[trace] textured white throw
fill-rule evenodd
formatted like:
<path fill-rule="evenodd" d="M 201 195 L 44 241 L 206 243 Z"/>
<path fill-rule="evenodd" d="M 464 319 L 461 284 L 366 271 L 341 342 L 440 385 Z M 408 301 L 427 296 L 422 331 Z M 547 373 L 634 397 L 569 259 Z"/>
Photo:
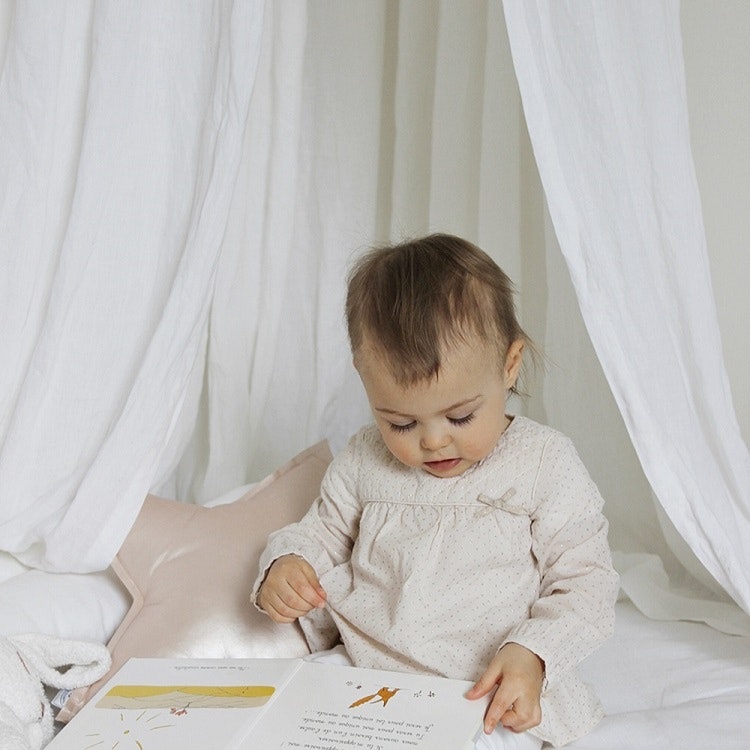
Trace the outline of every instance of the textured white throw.
<path fill-rule="evenodd" d="M 109 668 L 111 660 L 107 647 L 100 643 L 65 639 L 43 634 L 34 633 L 0 638 L 0 750 L 39 750 L 51 739 L 53 732 L 53 719 L 51 707 L 43 686 L 71 689 L 91 684 L 104 675 Z M 59 667 L 70 667 L 61 672 Z"/>

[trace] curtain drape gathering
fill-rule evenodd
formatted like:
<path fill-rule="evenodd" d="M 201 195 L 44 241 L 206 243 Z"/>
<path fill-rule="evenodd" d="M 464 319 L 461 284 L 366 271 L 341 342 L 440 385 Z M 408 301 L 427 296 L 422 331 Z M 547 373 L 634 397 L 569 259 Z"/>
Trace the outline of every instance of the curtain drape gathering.
<path fill-rule="evenodd" d="M 750 551 L 744 541 L 750 533 L 750 456 L 740 434 L 724 364 L 707 258 L 700 200 L 691 153 L 677 2 L 548 3 L 505 0 L 506 20 L 531 139 L 554 226 L 573 281 L 586 325 L 647 477 L 669 517 L 705 567 L 745 610 L 750 613 Z"/>
<path fill-rule="evenodd" d="M 1 305 L 4 357 L 0 387 L 0 545 L 28 565 L 55 570 L 87 571 L 106 567 L 129 529 L 152 482 L 183 401 L 205 326 L 218 256 L 236 176 L 262 26 L 261 2 L 197 4 L 187 12 L 180 1 L 171 2 L 18 3 L 13 7 L 0 88 L 2 203 L 0 218 L 3 260 Z"/>

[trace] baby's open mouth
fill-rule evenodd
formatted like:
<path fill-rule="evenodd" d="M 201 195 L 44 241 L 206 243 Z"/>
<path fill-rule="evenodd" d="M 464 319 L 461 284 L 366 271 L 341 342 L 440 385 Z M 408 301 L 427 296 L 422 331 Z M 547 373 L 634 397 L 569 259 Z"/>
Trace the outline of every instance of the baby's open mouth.
<path fill-rule="evenodd" d="M 456 467 L 460 463 L 461 459 L 459 458 L 455 458 L 451 459 L 447 459 L 436 461 L 429 461 L 424 463 L 431 471 L 442 472 L 450 470 Z"/>

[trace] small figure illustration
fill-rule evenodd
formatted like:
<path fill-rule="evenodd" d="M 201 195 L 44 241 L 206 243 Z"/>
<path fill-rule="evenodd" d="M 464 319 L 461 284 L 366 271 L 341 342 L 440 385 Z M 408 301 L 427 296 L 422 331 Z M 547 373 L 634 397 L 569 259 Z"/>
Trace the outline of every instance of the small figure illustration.
<path fill-rule="evenodd" d="M 384 708 L 388 702 L 401 688 L 394 688 L 382 687 L 377 693 L 363 697 L 364 698 L 359 699 L 350 705 L 349 708 L 353 708 L 368 703 L 375 703 L 382 701 Z"/>

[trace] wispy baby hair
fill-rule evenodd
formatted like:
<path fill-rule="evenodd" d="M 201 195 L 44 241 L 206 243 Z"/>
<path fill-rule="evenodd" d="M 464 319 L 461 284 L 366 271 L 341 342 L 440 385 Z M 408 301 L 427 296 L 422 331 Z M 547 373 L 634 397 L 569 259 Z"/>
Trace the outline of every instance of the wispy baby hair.
<path fill-rule="evenodd" d="M 498 361 L 501 366 L 508 348 L 515 341 L 528 338 L 518 323 L 513 296 L 514 290 L 511 280 L 483 250 L 463 239 L 449 234 L 433 234 L 394 245 L 373 248 L 358 260 L 349 275 L 346 314 L 350 343 L 356 361 L 357 353 L 365 342 L 384 358 L 397 382 L 407 385 L 438 376 L 444 351 L 454 345 L 476 335 L 483 343 L 498 349 Z"/>

